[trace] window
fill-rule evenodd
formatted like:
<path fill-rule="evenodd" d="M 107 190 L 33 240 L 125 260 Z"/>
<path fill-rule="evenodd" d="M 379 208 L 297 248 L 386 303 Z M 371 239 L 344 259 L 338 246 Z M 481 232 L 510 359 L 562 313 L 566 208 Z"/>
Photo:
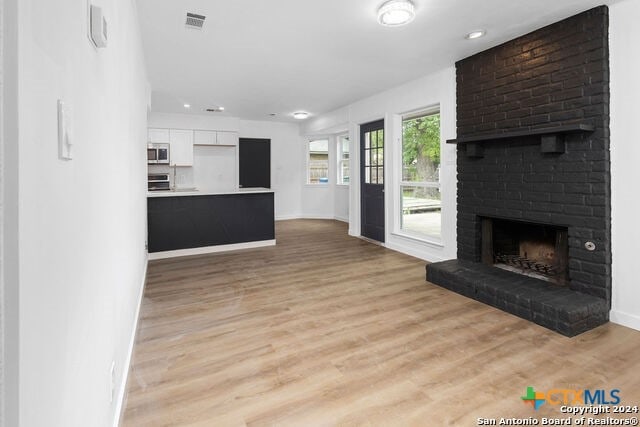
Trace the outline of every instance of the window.
<path fill-rule="evenodd" d="M 338 142 L 337 146 L 338 160 L 337 183 L 340 185 L 348 185 L 350 181 L 349 167 L 350 143 L 348 135 L 343 135 L 338 137 Z"/>
<path fill-rule="evenodd" d="M 441 215 L 440 172 L 440 113 L 423 113 L 418 116 L 414 115 L 403 119 L 402 126 L 402 180 L 400 185 L 401 203 L 401 230 L 439 239 L 441 238 Z"/>
<path fill-rule="evenodd" d="M 365 167 L 364 166 L 365 183 L 370 184 L 378 184 L 382 185 L 384 182 L 384 169 L 383 165 L 384 159 L 384 130 L 381 129 L 365 133 L 365 145 L 364 149 Z"/>
<path fill-rule="evenodd" d="M 328 146 L 329 144 L 327 139 L 320 140 L 313 140 L 308 142 L 308 184 L 324 184 L 328 183 L 329 156 Z"/>

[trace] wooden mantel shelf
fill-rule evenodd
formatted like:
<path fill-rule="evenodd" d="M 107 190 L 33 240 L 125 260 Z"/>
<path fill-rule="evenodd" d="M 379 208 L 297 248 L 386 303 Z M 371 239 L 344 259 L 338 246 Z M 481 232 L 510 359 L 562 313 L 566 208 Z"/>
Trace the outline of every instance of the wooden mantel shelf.
<path fill-rule="evenodd" d="M 515 131 L 477 136 L 462 137 L 460 138 L 447 140 L 447 143 L 465 145 L 467 157 L 483 158 L 484 154 L 482 143 L 492 141 L 521 137 L 540 136 L 541 152 L 545 154 L 561 154 L 565 152 L 565 146 L 564 135 L 568 134 L 593 132 L 595 128 L 593 125 L 582 123 L 568 125 Z"/>

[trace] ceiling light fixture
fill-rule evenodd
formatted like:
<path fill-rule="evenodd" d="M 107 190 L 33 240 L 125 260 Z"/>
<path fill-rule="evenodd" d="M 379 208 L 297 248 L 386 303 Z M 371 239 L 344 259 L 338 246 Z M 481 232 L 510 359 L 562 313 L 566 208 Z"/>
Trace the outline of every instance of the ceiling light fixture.
<path fill-rule="evenodd" d="M 192 106 L 190 104 L 186 103 L 184 104 L 184 108 L 188 109 Z"/>
<path fill-rule="evenodd" d="M 309 114 L 306 112 L 305 112 L 299 111 L 301 112 L 297 112 L 293 113 L 293 117 L 296 119 L 301 120 L 308 118 Z"/>
<path fill-rule="evenodd" d="M 470 40 L 482 37 L 483 36 L 486 34 L 486 31 L 482 30 L 477 30 L 467 34 L 465 37 L 466 39 Z"/>
<path fill-rule="evenodd" d="M 389 0 L 381 5 L 378 11 L 378 22 L 384 26 L 399 26 L 407 24 L 413 20 L 415 16 L 415 9 L 413 3 L 408 0 Z"/>
<path fill-rule="evenodd" d="M 226 109 L 225 108 L 221 106 L 217 106 L 215 107 L 207 108 L 203 111 L 210 112 L 222 112 Z"/>

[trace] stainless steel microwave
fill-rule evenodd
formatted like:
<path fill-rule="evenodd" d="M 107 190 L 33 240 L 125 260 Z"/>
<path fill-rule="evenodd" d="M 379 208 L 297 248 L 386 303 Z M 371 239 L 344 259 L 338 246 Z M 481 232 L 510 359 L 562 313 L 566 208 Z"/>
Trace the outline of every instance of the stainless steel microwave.
<path fill-rule="evenodd" d="M 169 165 L 169 144 L 153 143 L 155 144 L 148 144 L 147 149 L 148 164 L 164 164 Z"/>

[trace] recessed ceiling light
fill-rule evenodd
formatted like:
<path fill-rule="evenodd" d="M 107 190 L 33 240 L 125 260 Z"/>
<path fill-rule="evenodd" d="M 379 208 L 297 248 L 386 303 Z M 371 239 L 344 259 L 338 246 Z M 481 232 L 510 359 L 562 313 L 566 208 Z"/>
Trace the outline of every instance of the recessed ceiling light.
<path fill-rule="evenodd" d="M 217 107 L 213 107 L 205 109 L 206 112 L 221 112 L 225 110 L 225 108 L 221 106 L 215 106 Z"/>
<path fill-rule="evenodd" d="M 308 118 L 309 114 L 306 112 L 296 112 L 292 114 L 295 119 L 302 120 Z"/>
<path fill-rule="evenodd" d="M 190 104 L 186 103 L 184 104 L 184 108 L 188 109 L 192 106 Z"/>
<path fill-rule="evenodd" d="M 378 22 L 384 26 L 399 26 L 407 24 L 413 20 L 415 16 L 415 9 L 413 3 L 408 0 L 389 0 L 381 5 L 378 11 Z"/>
<path fill-rule="evenodd" d="M 469 40 L 479 38 L 485 35 L 486 33 L 486 31 L 482 30 L 478 30 L 471 32 L 466 35 L 465 38 Z"/>

